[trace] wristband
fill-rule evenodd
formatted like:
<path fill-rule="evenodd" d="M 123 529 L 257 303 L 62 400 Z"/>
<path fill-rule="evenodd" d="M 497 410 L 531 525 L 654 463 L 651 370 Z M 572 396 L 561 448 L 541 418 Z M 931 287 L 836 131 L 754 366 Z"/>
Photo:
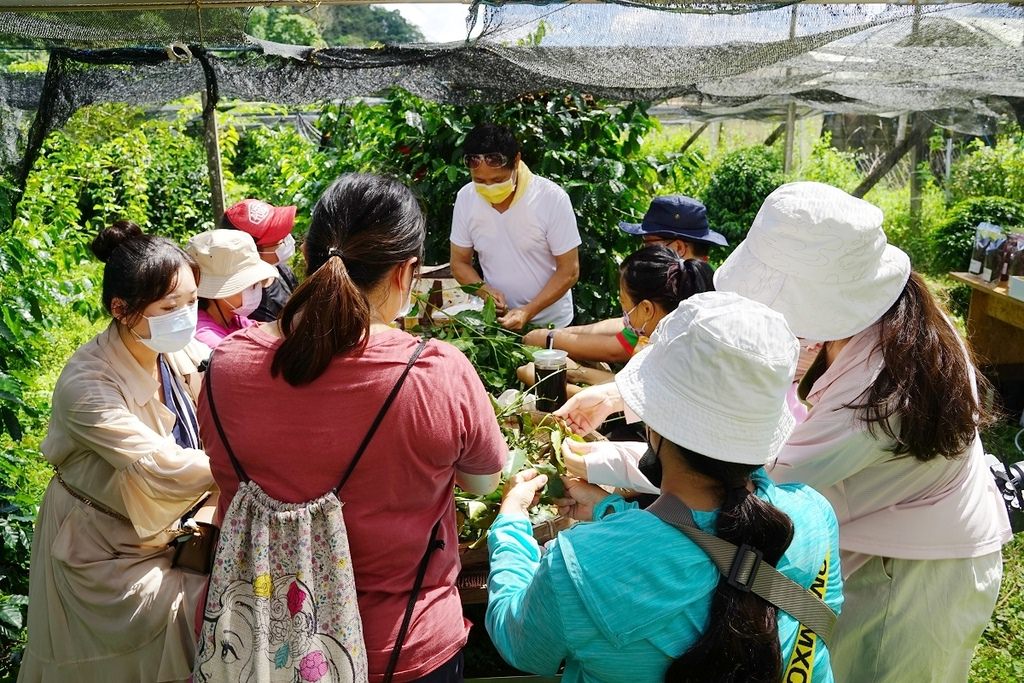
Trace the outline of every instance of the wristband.
<path fill-rule="evenodd" d="M 546 341 L 546 349 L 554 349 L 555 334 L 556 330 L 553 329 L 548 331 Z"/>

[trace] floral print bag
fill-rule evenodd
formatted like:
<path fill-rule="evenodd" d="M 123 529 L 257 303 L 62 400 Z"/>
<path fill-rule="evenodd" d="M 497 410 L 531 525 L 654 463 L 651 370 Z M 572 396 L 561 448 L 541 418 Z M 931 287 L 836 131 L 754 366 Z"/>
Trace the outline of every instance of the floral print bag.
<path fill-rule="evenodd" d="M 231 448 L 215 410 L 211 380 L 212 361 L 206 371 L 205 388 L 213 420 L 241 484 L 222 521 L 220 537 L 209 585 L 193 678 L 198 683 L 294 683 L 362 683 L 368 680 L 367 662 L 347 533 L 338 493 L 349 478 L 425 345 L 425 340 L 419 344 L 359 448 L 338 487 L 311 501 L 293 504 L 275 500 L 247 476 Z M 434 527 L 385 678 L 391 680 L 430 555 L 440 543 L 436 540 L 439 524 Z"/>

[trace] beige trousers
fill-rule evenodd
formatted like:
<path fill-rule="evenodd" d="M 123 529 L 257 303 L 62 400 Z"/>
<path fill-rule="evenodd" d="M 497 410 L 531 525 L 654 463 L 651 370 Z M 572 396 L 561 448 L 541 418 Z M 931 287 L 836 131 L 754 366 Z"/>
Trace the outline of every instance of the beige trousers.
<path fill-rule="evenodd" d="M 836 683 L 964 683 L 968 678 L 973 651 L 994 610 L 1002 575 L 1001 552 L 974 558 L 941 560 L 909 560 L 873 557 L 844 582 L 844 602 L 830 654 Z"/>

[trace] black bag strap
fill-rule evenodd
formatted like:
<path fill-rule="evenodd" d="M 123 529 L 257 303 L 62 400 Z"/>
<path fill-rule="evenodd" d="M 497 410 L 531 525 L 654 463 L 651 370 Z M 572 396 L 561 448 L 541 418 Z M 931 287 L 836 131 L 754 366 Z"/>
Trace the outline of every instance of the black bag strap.
<path fill-rule="evenodd" d="M 374 420 L 335 490 L 337 493 L 342 488 L 354 471 L 357 465 L 407 378 L 409 373 L 428 343 L 428 339 L 422 339 L 418 344 L 396 383 L 387 397 L 381 409 Z M 247 482 L 251 480 L 242 467 L 231 447 L 217 412 L 212 391 L 212 367 L 213 353 L 207 362 L 204 384 L 212 418 L 218 433 L 240 482 Z"/>
<path fill-rule="evenodd" d="M 442 520 L 438 520 L 433 527 L 427 548 L 420 562 L 402 622 L 396 638 L 396 642 L 384 676 L 383 683 L 391 683 L 411 621 L 417 599 L 421 590 L 431 555 L 434 551 L 445 548 L 445 542 L 437 538 Z"/>
<path fill-rule="evenodd" d="M 212 384 L 212 364 L 215 353 L 211 353 L 206 362 L 206 368 L 203 383 L 212 418 L 219 436 L 223 444 L 240 483 L 250 482 L 250 480 L 234 453 L 218 415 L 213 395 Z"/>
<path fill-rule="evenodd" d="M 719 537 L 705 532 L 696 526 L 689 508 L 678 497 L 663 495 L 646 509 L 663 521 L 682 531 L 709 556 L 730 585 L 742 591 L 753 592 L 779 609 L 784 610 L 804 626 L 810 629 L 828 646 L 834 631 L 837 615 L 822 599 L 763 561 L 761 551 L 746 544 L 739 546 Z"/>
<path fill-rule="evenodd" d="M 411 593 L 384 678 L 384 683 L 391 683 L 411 621 L 415 606 L 424 581 L 430 558 L 434 551 L 445 547 L 444 541 L 437 538 L 442 520 L 438 520 L 434 526 L 425 552 L 419 564 Z M 396 383 L 392 389 L 359 447 L 336 490 L 339 492 L 352 474 L 412 369 L 428 343 L 428 339 L 421 339 Z M 211 414 L 220 437 L 240 481 L 245 482 L 249 479 L 232 451 L 221 423 L 217 414 L 212 392 L 212 354 L 207 366 L 205 380 L 205 387 Z"/>
<path fill-rule="evenodd" d="M 413 367 L 428 343 L 428 339 L 421 339 L 401 375 L 387 397 L 382 407 L 364 438 L 342 478 L 335 491 L 339 492 L 351 476 L 388 411 Z"/>

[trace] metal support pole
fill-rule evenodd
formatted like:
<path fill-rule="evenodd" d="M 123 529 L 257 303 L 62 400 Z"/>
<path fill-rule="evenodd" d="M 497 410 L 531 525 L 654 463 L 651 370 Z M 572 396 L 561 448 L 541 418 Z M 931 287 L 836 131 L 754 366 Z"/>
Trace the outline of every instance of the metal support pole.
<path fill-rule="evenodd" d="M 678 151 L 681 154 L 686 152 L 697 140 L 708 127 L 709 123 L 703 123 L 696 129 Z"/>
<path fill-rule="evenodd" d="M 910 150 L 910 164 L 911 168 L 910 183 L 910 219 L 912 228 L 916 230 L 920 228 L 922 199 L 922 183 L 918 167 L 923 159 L 927 159 L 927 134 L 923 134 L 912 146 Z M 914 0 L 914 13 L 911 34 L 911 42 L 916 46 L 921 20 L 921 8 L 919 0 Z M 920 126 L 922 113 L 913 114 L 914 126 Z"/>
<path fill-rule="evenodd" d="M 784 151 L 784 171 L 786 174 L 790 173 L 793 167 L 793 156 L 795 132 L 796 114 L 796 110 L 795 103 L 791 102 L 788 106 L 787 112 L 785 142 Z"/>
<path fill-rule="evenodd" d="M 208 169 L 211 193 L 211 205 L 215 226 L 219 225 L 225 209 L 225 202 L 221 156 L 219 148 L 219 136 L 217 122 L 216 104 L 210 106 L 206 93 L 202 93 L 204 130 L 205 128 L 204 143 L 207 156 Z"/>
<path fill-rule="evenodd" d="M 910 148 L 910 164 L 911 168 L 910 183 L 910 214 L 911 226 L 915 229 L 920 227 L 922 200 L 922 182 L 918 167 L 923 160 L 927 159 L 927 137 L 923 134 Z M 915 114 L 913 118 L 918 119 L 921 114 Z"/>
<path fill-rule="evenodd" d="M 947 201 L 950 199 L 950 193 L 951 169 L 953 158 L 953 132 L 947 131 L 946 145 L 944 163 L 944 189 Z"/>
<path fill-rule="evenodd" d="M 215 71 L 206 50 L 197 46 L 191 49 L 204 70 L 205 89 L 202 95 L 204 130 L 204 145 L 206 150 L 211 192 L 211 207 L 215 226 L 219 225 L 224 212 L 225 206 L 222 166 L 219 143 L 216 109 L 219 99 L 219 90 Z"/>
<path fill-rule="evenodd" d="M 796 117 L 796 109 L 795 102 L 790 102 L 787 108 L 786 127 L 784 150 L 784 173 L 788 174 L 792 171 L 793 165 L 793 157 Z M 794 40 L 796 36 L 798 4 L 794 4 L 792 8 L 790 27 L 790 41 Z M 791 71 L 787 69 L 787 77 Z"/>
<path fill-rule="evenodd" d="M 908 115 L 904 113 L 898 116 L 895 144 L 898 145 L 906 138 L 908 123 Z"/>

